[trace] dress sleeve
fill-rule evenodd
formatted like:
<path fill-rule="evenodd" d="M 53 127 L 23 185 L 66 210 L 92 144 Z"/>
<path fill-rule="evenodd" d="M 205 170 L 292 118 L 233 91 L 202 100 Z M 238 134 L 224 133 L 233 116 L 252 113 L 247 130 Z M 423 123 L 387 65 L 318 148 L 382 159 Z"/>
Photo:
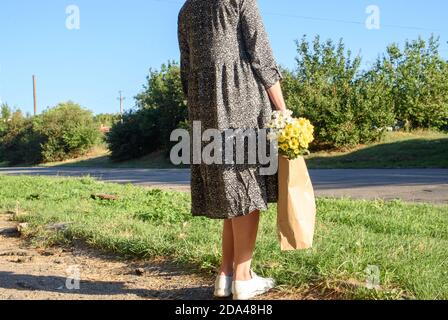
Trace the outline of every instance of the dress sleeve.
<path fill-rule="evenodd" d="M 241 8 L 240 15 L 242 31 L 246 49 L 253 69 L 256 75 L 266 88 L 270 88 L 280 80 L 282 79 L 282 75 L 275 60 L 269 39 L 264 26 L 256 0 L 241 0 Z"/>
<path fill-rule="evenodd" d="M 185 24 L 181 21 L 181 17 L 179 14 L 178 27 L 178 38 L 180 53 L 180 70 L 182 86 L 183 91 L 185 96 L 188 96 L 188 81 L 190 70 L 190 57 L 189 59 L 190 52 L 186 33 Z"/>

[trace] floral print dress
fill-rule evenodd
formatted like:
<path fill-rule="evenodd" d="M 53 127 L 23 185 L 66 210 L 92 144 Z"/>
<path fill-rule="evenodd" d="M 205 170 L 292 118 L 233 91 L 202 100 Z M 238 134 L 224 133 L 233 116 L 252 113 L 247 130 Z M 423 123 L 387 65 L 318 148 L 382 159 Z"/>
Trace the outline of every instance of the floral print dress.
<path fill-rule="evenodd" d="M 181 55 L 181 76 L 183 89 L 188 102 L 190 124 L 200 120 L 203 131 L 209 129 L 218 129 L 221 133 L 228 129 L 262 129 L 266 127 L 271 118 L 272 104 L 268 96 L 266 89 L 277 83 L 282 77 L 273 55 L 271 47 L 260 14 L 256 0 L 187 0 L 179 13 L 178 28 L 178 36 Z M 249 214 L 257 210 L 265 211 L 269 202 L 275 202 L 277 198 L 277 176 L 261 176 L 259 170 L 261 165 L 245 164 L 232 165 L 220 164 L 193 164 L 191 171 L 192 215 L 197 216 L 204 216 L 217 219 L 229 219 Z"/>

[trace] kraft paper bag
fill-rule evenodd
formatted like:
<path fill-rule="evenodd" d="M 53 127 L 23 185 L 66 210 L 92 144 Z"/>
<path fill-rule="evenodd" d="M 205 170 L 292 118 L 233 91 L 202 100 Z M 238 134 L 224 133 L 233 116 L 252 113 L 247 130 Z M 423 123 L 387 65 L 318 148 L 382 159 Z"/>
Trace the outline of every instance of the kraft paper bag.
<path fill-rule="evenodd" d="M 308 249 L 312 247 L 314 238 L 316 215 L 316 206 L 314 190 L 304 158 L 300 157 L 294 160 L 290 160 L 280 155 L 279 164 L 279 193 L 277 219 L 278 233 L 282 251 Z"/>

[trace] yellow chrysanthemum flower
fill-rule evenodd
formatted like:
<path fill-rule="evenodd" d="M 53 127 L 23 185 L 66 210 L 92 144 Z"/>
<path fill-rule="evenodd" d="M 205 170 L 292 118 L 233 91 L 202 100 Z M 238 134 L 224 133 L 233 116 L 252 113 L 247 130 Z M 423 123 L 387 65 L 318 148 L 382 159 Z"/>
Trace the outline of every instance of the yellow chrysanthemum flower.
<path fill-rule="evenodd" d="M 284 130 L 285 134 L 285 136 L 289 138 L 293 137 L 294 133 L 293 131 L 293 127 L 291 125 L 287 125 Z"/>
<path fill-rule="evenodd" d="M 298 122 L 299 126 L 304 127 L 308 126 L 309 122 L 307 119 L 303 118 L 299 118 L 297 122 Z"/>
<path fill-rule="evenodd" d="M 291 130 L 293 138 L 294 137 L 298 137 L 300 134 L 300 129 L 299 127 L 294 125 Z"/>
<path fill-rule="evenodd" d="M 278 138 L 279 145 L 280 144 L 281 144 L 287 141 L 287 138 L 282 135 L 281 134 Z"/>
<path fill-rule="evenodd" d="M 289 147 L 294 150 L 299 148 L 299 142 L 296 138 L 292 138 L 289 142 Z"/>
<path fill-rule="evenodd" d="M 288 130 L 285 129 L 281 131 L 281 137 L 283 137 L 284 139 L 288 139 L 292 136 L 290 135 Z"/>

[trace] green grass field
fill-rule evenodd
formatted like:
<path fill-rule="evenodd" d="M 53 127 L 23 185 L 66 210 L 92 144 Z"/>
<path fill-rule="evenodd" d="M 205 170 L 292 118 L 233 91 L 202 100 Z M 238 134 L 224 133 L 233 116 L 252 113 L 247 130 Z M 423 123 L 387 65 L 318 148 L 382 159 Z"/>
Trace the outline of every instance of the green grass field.
<path fill-rule="evenodd" d="M 367 146 L 361 146 L 353 150 L 329 152 L 324 151 L 313 154 L 307 158 L 308 166 L 312 169 L 348 168 L 352 169 L 369 168 L 448 168 L 448 134 L 428 131 L 417 131 L 412 133 L 399 132 L 388 133 L 383 141 Z"/>
<path fill-rule="evenodd" d="M 325 294 L 337 293 L 338 297 L 354 299 L 448 299 L 448 207 L 395 202 L 318 199 L 318 223 L 314 249 L 297 252 L 281 252 L 276 238 L 275 219 L 275 207 L 263 214 L 260 234 L 254 261 L 254 270 L 262 275 L 275 277 L 285 289 L 294 288 L 304 292 L 315 291 Z M 220 236 L 221 222 L 200 218 L 192 218 L 189 212 L 190 202 L 188 193 L 167 192 L 126 185 L 106 184 L 87 178 L 80 179 L 0 176 L 0 211 L 17 211 L 17 220 L 29 223 L 28 235 L 36 245 L 68 244 L 74 239 L 82 241 L 93 247 L 128 257 L 166 257 L 178 263 L 195 265 L 199 272 L 213 272 L 220 261 Z M 373 265 L 380 269 L 380 288 L 376 291 L 365 288 L 367 276 L 366 269 Z M 46 229 L 46 225 L 58 222 L 71 223 L 68 229 L 59 233 Z M 118 201 L 93 200 L 91 194 L 104 193 L 120 196 Z"/>

